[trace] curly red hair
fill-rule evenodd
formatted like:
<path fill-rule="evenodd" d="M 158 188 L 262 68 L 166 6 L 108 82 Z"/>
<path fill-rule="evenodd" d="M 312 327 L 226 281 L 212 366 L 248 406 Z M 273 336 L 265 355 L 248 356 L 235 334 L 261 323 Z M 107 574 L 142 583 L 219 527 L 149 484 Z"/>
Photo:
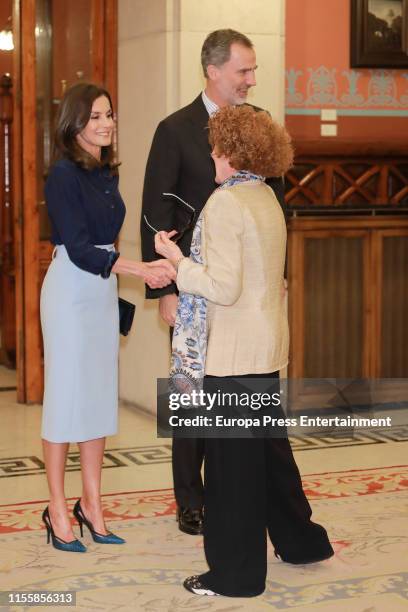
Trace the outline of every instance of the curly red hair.
<path fill-rule="evenodd" d="M 283 175 L 293 164 L 293 149 L 288 132 L 280 125 L 265 111 L 257 111 L 252 106 L 244 105 L 223 107 L 212 116 L 209 121 L 209 138 L 211 146 L 216 150 L 217 155 L 228 157 L 231 166 L 237 170 L 246 170 L 255 174 L 267 177 L 274 177 Z"/>

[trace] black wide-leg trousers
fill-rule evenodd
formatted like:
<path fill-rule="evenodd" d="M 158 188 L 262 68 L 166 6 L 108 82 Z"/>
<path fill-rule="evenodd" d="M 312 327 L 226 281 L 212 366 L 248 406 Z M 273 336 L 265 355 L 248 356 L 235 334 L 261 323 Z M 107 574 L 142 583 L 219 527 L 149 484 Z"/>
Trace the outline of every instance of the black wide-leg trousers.
<path fill-rule="evenodd" d="M 311 509 L 303 490 L 300 475 L 287 437 L 277 438 L 235 438 L 205 439 L 204 545 L 209 571 L 199 577 L 204 586 L 220 594 L 234 597 L 249 597 L 258 595 L 264 591 L 267 568 L 267 531 L 277 554 L 289 559 L 312 559 L 317 556 L 322 556 L 332 551 L 325 529 L 311 521 Z M 261 377 L 276 377 L 279 373 L 272 373 Z"/>

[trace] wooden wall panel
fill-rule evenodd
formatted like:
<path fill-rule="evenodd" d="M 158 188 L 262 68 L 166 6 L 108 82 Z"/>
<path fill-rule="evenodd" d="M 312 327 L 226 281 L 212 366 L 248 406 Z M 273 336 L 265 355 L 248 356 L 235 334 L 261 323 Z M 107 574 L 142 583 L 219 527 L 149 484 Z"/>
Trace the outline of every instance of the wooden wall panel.
<path fill-rule="evenodd" d="M 92 28 L 91 49 L 92 81 L 98 84 L 104 83 L 105 74 L 104 48 L 105 42 L 105 4 L 104 0 L 91 0 L 91 20 Z"/>
<path fill-rule="evenodd" d="M 13 35 L 15 48 L 13 55 L 13 122 L 12 129 L 13 149 L 12 154 L 13 166 L 12 181 L 14 216 L 14 249 L 15 271 L 16 301 L 16 358 L 17 380 L 17 402 L 26 402 L 25 373 L 25 348 L 24 325 L 24 269 L 23 246 L 23 205 L 22 182 L 22 129 L 21 104 L 22 100 L 21 81 L 21 19 L 20 0 L 13 0 Z"/>
<path fill-rule="evenodd" d="M 363 273 L 363 255 L 365 234 L 348 233 L 346 237 L 327 233 L 305 238 L 305 342 L 304 369 L 305 377 L 332 377 L 355 378 L 361 377 L 363 372 L 363 302 L 364 296 Z"/>
<path fill-rule="evenodd" d="M 408 377 L 408 231 L 404 234 L 396 235 L 382 235 L 382 288 L 381 295 L 382 299 L 381 334 L 381 364 L 380 373 L 381 377 Z"/>
<path fill-rule="evenodd" d="M 304 377 L 304 351 L 305 329 L 305 310 L 304 299 L 305 295 L 304 286 L 305 279 L 304 272 L 304 232 L 300 231 L 290 231 L 288 238 L 288 310 L 290 334 L 289 373 L 292 378 Z"/>
<path fill-rule="evenodd" d="M 117 0 L 105 0 L 105 71 L 105 76 L 104 80 L 106 88 L 110 92 L 115 113 L 118 111 L 117 86 L 118 56 L 118 11 Z"/>
<path fill-rule="evenodd" d="M 377 378 L 381 376 L 407 377 L 408 345 L 406 315 L 408 311 L 408 217 L 389 216 L 315 217 L 290 217 L 288 250 L 289 270 L 289 318 L 291 338 L 289 376 L 294 378 L 311 377 L 358 377 Z M 396 237 L 402 239 L 393 242 Z"/>
<path fill-rule="evenodd" d="M 23 159 L 22 163 L 23 181 L 23 229 L 24 251 L 24 306 L 25 362 L 25 375 L 26 397 L 27 401 L 41 401 L 42 391 L 41 343 L 39 307 L 39 214 L 37 202 L 37 181 L 36 154 L 37 150 L 36 133 L 36 65 L 35 40 L 36 13 L 35 0 L 25 0 L 22 6 L 21 22 L 22 48 L 22 54 L 23 58 L 21 75 L 22 81 L 22 137 Z"/>

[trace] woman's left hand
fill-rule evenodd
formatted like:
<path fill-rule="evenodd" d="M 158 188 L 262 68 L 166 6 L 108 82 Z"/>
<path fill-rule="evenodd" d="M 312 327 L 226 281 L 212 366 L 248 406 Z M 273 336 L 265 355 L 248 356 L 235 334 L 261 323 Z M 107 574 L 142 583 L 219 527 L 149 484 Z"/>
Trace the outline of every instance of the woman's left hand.
<path fill-rule="evenodd" d="M 156 252 L 164 257 L 170 261 L 174 266 L 178 260 L 184 256 L 181 250 L 170 238 L 176 234 L 177 232 L 174 230 L 170 232 L 161 231 L 155 234 L 155 248 Z"/>

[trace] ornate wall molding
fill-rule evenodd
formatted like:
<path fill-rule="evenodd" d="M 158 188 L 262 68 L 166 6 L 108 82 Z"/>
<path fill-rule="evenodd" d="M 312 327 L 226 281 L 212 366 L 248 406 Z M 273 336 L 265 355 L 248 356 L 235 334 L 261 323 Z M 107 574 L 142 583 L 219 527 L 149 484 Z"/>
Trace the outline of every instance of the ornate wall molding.
<path fill-rule="evenodd" d="M 307 72 L 293 68 L 286 71 L 286 106 L 290 108 L 332 106 L 340 108 L 379 109 L 389 108 L 396 109 L 408 109 L 408 73 L 402 73 L 396 70 L 371 70 L 363 72 L 352 70 L 344 70 L 340 72 L 335 68 L 330 68 L 322 65 L 317 68 L 308 68 Z"/>

